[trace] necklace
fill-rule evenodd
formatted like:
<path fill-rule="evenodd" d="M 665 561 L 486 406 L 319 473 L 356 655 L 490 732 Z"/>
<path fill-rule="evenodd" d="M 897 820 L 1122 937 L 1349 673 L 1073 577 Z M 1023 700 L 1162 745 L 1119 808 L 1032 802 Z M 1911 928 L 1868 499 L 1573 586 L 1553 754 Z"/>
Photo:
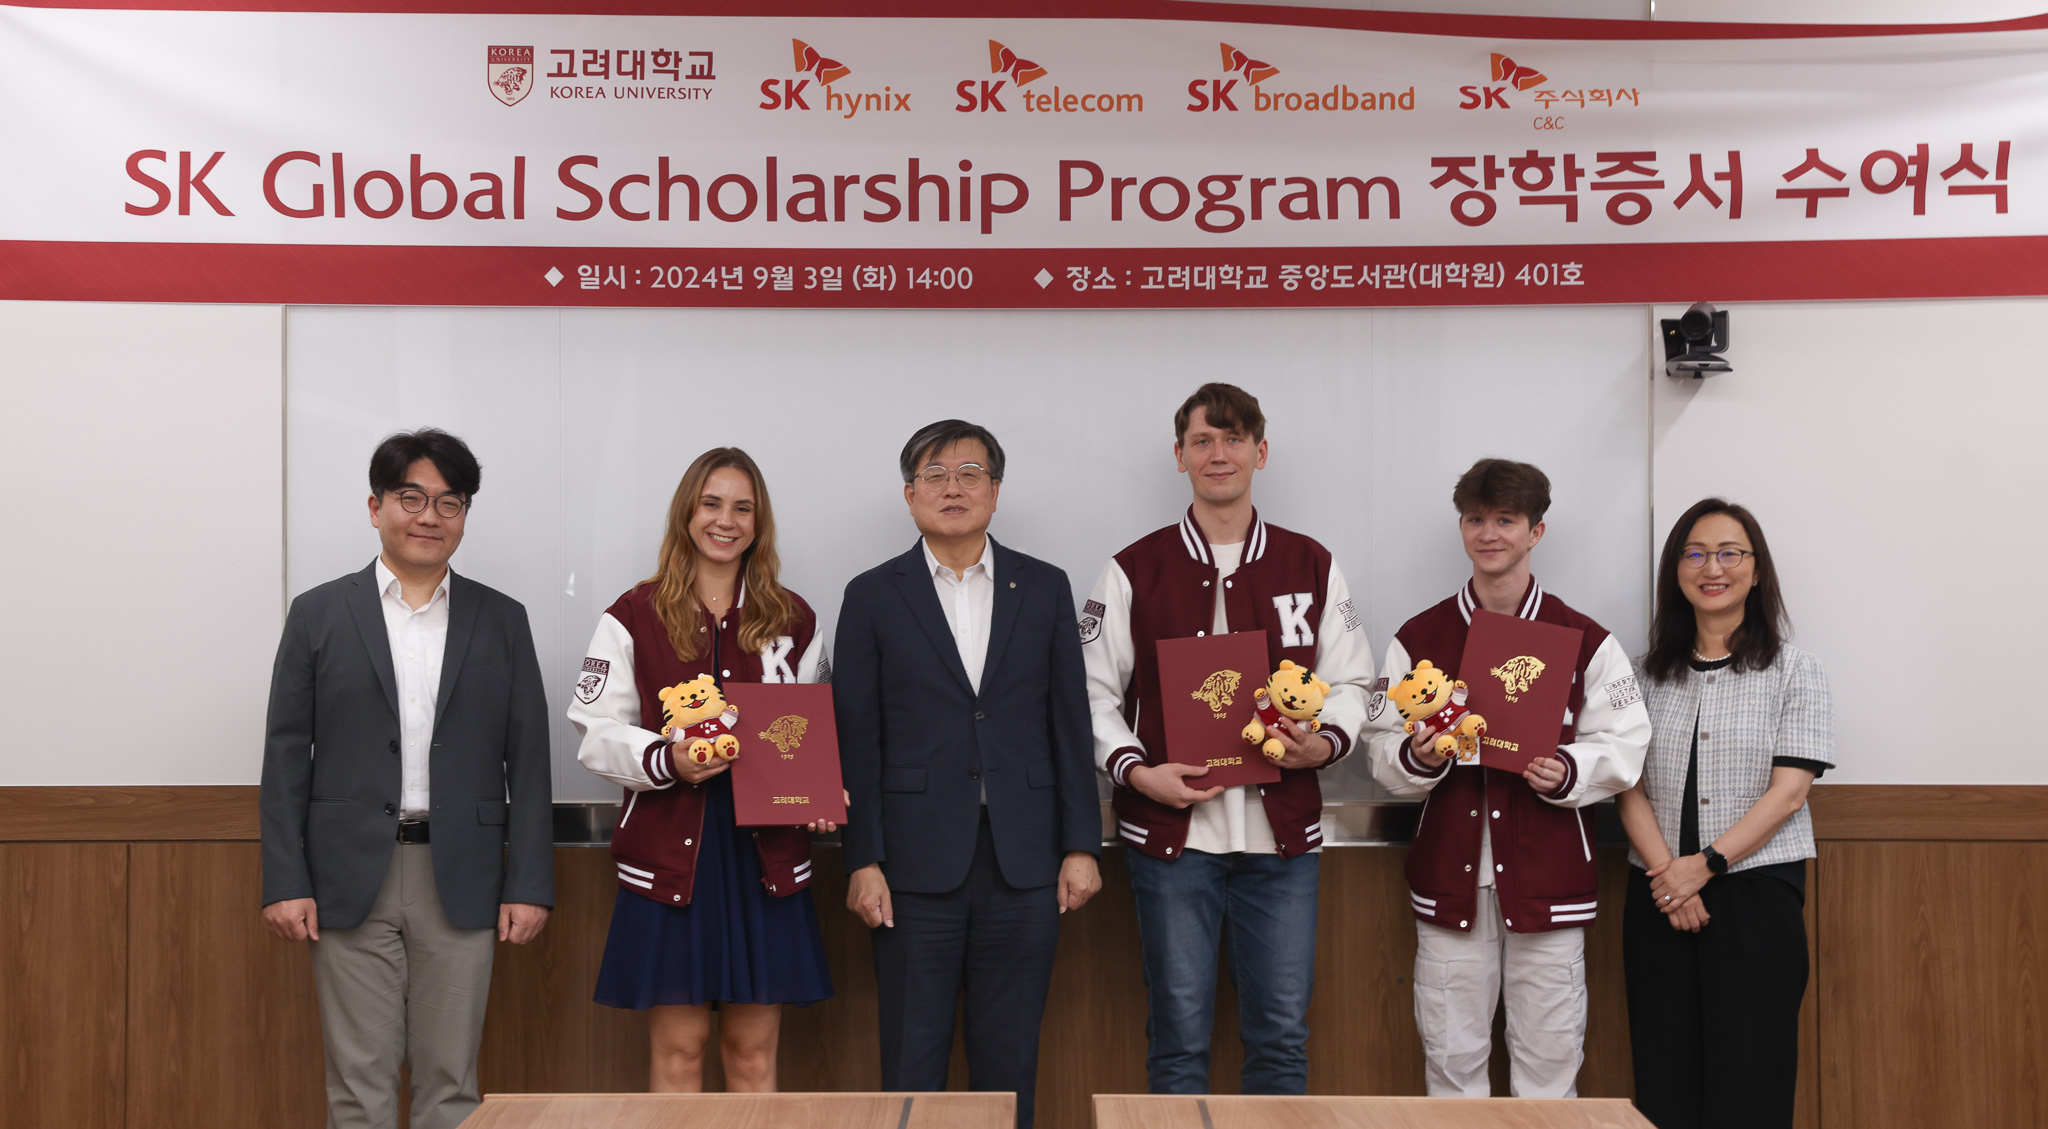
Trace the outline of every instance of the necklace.
<path fill-rule="evenodd" d="M 1726 655 L 1711 658 L 1703 654 L 1696 647 L 1692 649 L 1692 654 L 1695 659 L 1702 662 L 1716 662 L 1724 660 L 1732 656 Z"/>

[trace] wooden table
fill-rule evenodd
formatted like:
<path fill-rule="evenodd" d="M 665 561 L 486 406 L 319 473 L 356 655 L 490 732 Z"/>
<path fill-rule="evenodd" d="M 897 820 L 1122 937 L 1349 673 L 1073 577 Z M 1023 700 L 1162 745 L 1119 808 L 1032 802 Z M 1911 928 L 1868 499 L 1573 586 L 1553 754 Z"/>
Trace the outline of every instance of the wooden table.
<path fill-rule="evenodd" d="M 1623 1099 L 1544 1100 L 1503 1098 L 1481 1099 L 1403 1097 L 1285 1097 L 1114 1095 L 1094 1095 L 1095 1129 L 1401 1129 L 1653 1129 L 1650 1122 Z"/>
<path fill-rule="evenodd" d="M 701 1129 L 1012 1129 L 1016 1119 L 1014 1093 L 942 1093 L 622 1094 L 487 1094 L 480 1108 L 464 1121 L 462 1129 Z"/>

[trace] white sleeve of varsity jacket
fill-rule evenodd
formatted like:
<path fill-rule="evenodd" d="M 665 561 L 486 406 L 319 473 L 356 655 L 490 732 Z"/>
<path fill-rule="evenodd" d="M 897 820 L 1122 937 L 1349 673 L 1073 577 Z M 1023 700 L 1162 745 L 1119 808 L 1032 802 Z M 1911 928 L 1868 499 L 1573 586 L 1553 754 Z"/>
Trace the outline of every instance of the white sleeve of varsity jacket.
<path fill-rule="evenodd" d="M 1383 686 L 1376 682 L 1368 711 L 1366 740 L 1372 773 L 1376 781 L 1397 796 L 1419 796 L 1428 794 L 1447 774 L 1450 762 L 1446 761 L 1433 769 L 1425 768 L 1413 754 L 1401 713 L 1387 697 Z M 1412 670 L 1413 660 L 1397 635 L 1390 641 L 1382 668 L 1382 683 L 1389 686 Z"/>
<path fill-rule="evenodd" d="M 1119 785 L 1127 784 L 1128 770 L 1143 762 L 1143 746 L 1122 714 L 1123 700 L 1134 670 L 1135 652 L 1130 629 L 1131 584 L 1114 558 L 1106 566 L 1082 611 L 1080 626 L 1097 767 Z"/>
<path fill-rule="evenodd" d="M 1373 665 L 1369 642 L 1361 614 L 1355 605 L 1341 570 L 1333 558 L 1326 586 L 1329 608 L 1320 618 L 1315 675 L 1331 687 L 1319 719 L 1335 741 L 1335 752 L 1323 767 L 1334 765 L 1355 750 L 1366 721 L 1373 680 Z"/>
<path fill-rule="evenodd" d="M 1584 705 L 1575 720 L 1576 741 L 1561 748 L 1559 759 L 1565 762 L 1568 776 L 1558 793 L 1543 797 L 1556 806 L 1580 808 L 1630 789 L 1641 776 L 1651 731 L 1650 719 L 1631 662 L 1617 639 L 1610 634 L 1600 645 L 1586 667 Z"/>
<path fill-rule="evenodd" d="M 796 666 L 798 683 L 829 683 L 831 679 L 831 667 L 826 634 L 822 629 L 814 631 L 810 644 Z"/>
<path fill-rule="evenodd" d="M 588 769 L 606 779 L 637 792 L 674 785 L 674 776 L 657 782 L 651 775 L 648 754 L 650 747 L 667 743 L 660 732 L 642 728 L 637 686 L 633 665 L 633 641 L 625 626 L 608 613 L 602 616 L 588 649 L 586 663 L 566 713 L 581 735 L 577 759 Z M 591 659 L 606 665 L 602 671 L 593 671 Z M 594 694 L 587 688 L 591 678 L 597 679 Z"/>

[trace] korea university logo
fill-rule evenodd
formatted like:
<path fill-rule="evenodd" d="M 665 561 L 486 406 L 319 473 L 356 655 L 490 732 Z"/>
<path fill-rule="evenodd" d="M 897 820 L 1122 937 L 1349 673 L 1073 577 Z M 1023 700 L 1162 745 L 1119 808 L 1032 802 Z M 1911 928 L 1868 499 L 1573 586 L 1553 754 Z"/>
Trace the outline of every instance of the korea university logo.
<path fill-rule="evenodd" d="M 961 113 L 1009 112 L 1013 104 L 1026 113 L 1107 113 L 1144 112 L 1143 93 L 1136 92 L 1073 91 L 1062 87 L 1057 80 L 1030 88 L 1051 73 L 1047 67 L 1023 57 L 1001 42 L 988 40 L 989 73 L 993 78 L 960 80 L 955 87 L 958 100 L 953 109 Z"/>
<path fill-rule="evenodd" d="M 489 91 L 498 101 L 507 106 L 515 105 L 525 99 L 535 85 L 534 50 L 533 46 L 488 46 L 487 51 L 487 78 Z"/>
<path fill-rule="evenodd" d="M 758 88 L 763 97 L 757 108 L 767 110 L 811 110 L 815 101 L 818 108 L 834 112 L 847 120 L 862 114 L 910 111 L 911 94 L 896 92 L 887 84 L 878 91 L 835 87 L 854 72 L 852 67 L 824 54 L 806 41 L 792 38 L 792 68 L 801 78 L 764 79 Z"/>
<path fill-rule="evenodd" d="M 1281 90 L 1267 83 L 1281 74 L 1280 68 L 1228 43 L 1219 43 L 1222 71 L 1231 78 L 1195 79 L 1186 87 L 1191 100 L 1184 108 L 1190 112 L 1238 111 L 1246 108 L 1258 112 L 1407 111 L 1415 108 L 1415 96 L 1412 84 L 1403 91 L 1352 88 L 1347 80 L 1334 83 L 1327 88 Z"/>

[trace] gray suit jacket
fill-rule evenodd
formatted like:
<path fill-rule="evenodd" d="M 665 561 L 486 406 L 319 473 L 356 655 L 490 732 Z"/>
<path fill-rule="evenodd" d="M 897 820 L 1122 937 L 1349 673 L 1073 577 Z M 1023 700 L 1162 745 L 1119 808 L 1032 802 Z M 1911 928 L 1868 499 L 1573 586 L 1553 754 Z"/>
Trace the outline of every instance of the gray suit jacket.
<path fill-rule="evenodd" d="M 395 673 L 373 565 L 305 592 L 291 604 L 273 671 L 261 789 L 264 904 L 305 897 L 316 898 L 322 928 L 356 929 L 368 915 L 389 866 L 396 841 L 401 785 L 400 728 Z M 450 616 L 429 759 L 431 852 L 440 900 L 452 925 L 468 930 L 495 926 L 501 901 L 552 906 L 552 804 L 548 714 L 528 619 L 521 604 L 488 587 L 451 573 Z"/>

